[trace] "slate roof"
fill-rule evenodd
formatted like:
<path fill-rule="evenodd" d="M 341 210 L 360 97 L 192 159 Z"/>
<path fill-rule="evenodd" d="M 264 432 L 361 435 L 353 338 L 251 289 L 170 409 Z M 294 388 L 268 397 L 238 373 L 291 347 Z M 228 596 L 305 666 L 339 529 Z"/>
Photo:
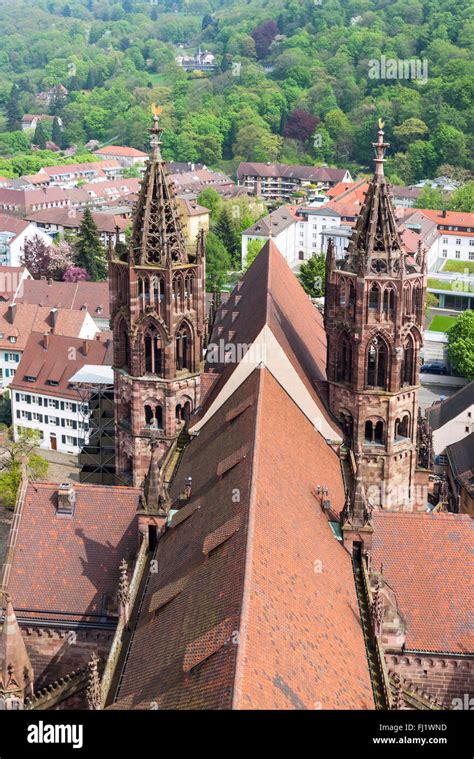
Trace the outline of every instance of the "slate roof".
<path fill-rule="evenodd" d="M 135 630 L 115 708 L 149 709 L 152 701 L 161 709 L 314 709 L 318 702 L 326 709 L 372 709 L 374 705 L 349 553 L 335 538 L 313 492 L 316 481 L 329 482 L 333 506 L 340 509 L 345 501 L 339 459 L 267 369 L 256 369 L 189 443 L 173 483 L 172 498 L 178 499 L 187 476 L 193 476 L 191 499 L 183 503 L 157 547 L 158 574 L 151 574 Z"/>
<path fill-rule="evenodd" d="M 376 510 L 373 514 L 372 566 L 377 570 L 383 562 L 384 578 L 395 594 L 399 610 L 407 622 L 406 639 L 406 649 L 430 652 L 474 653 L 474 629 L 472 615 L 472 593 L 474 585 L 474 522 L 469 516 L 460 514 L 391 512 Z"/>
<path fill-rule="evenodd" d="M 289 227 L 298 220 L 295 214 L 296 206 L 283 205 L 268 215 L 258 220 L 251 226 L 241 233 L 250 236 L 257 236 L 268 237 L 270 233 L 270 227 L 272 236 L 276 236 L 281 232 Z"/>
<path fill-rule="evenodd" d="M 460 483 L 470 494 L 474 495 L 474 431 L 460 440 L 446 447 L 446 452 L 451 470 L 454 476 Z"/>
<path fill-rule="evenodd" d="M 474 404 L 474 381 L 472 381 L 464 386 L 451 396 L 442 401 L 436 403 L 427 410 L 427 417 L 432 430 L 436 430 L 443 426 Z"/>
<path fill-rule="evenodd" d="M 109 487 L 75 483 L 76 504 L 73 516 L 56 514 L 58 484 L 29 482 L 22 509 L 7 589 L 15 600 L 15 608 L 18 618 L 92 622 L 104 621 L 103 607 L 106 595 L 114 597 L 118 585 L 120 561 L 138 551 L 138 530 L 136 513 L 141 490 L 119 486 Z"/>

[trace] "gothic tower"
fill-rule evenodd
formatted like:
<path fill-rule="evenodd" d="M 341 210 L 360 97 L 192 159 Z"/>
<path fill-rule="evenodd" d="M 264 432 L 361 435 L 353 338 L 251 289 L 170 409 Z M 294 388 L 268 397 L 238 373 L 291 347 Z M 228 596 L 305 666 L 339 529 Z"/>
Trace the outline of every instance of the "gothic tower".
<path fill-rule="evenodd" d="M 201 361 L 205 331 L 205 279 L 204 236 L 200 234 L 193 251 L 185 244 L 172 185 L 168 181 L 160 149 L 161 128 L 155 113 L 151 135 L 151 153 L 141 185 L 128 249 L 118 245 L 109 257 L 109 280 L 114 350 L 115 416 L 117 435 L 116 470 L 118 479 L 141 487 L 149 466 L 152 440 L 158 448 L 156 455 L 164 456 L 199 401 Z"/>
<path fill-rule="evenodd" d="M 370 506 L 399 509 L 410 508 L 413 502 L 416 455 L 420 350 L 422 345 L 422 331 L 426 282 L 426 255 L 420 248 L 416 256 L 407 253 L 398 231 L 391 197 L 384 174 L 384 156 L 388 143 L 384 142 L 383 122 L 379 121 L 378 142 L 373 143 L 375 150 L 375 172 L 343 259 L 336 261 L 332 243 L 328 246 L 326 279 L 325 324 L 327 335 L 327 375 L 329 383 L 329 401 L 332 412 L 341 421 L 347 444 L 355 455 Z"/>

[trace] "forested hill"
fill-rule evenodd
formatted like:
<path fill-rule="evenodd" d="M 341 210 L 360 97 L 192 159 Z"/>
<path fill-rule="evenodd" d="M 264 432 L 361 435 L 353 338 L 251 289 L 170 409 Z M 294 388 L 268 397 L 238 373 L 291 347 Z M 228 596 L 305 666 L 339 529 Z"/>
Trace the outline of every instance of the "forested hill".
<path fill-rule="evenodd" d="M 71 144 L 82 146 L 90 140 L 111 141 L 142 148 L 146 145 L 151 101 L 163 105 L 164 150 L 166 157 L 234 169 L 240 160 L 324 163 L 362 170 L 368 168 L 377 117 L 383 115 L 391 148 L 387 169 L 393 181 L 404 183 L 439 174 L 448 163 L 462 176 L 464 170 L 473 171 L 474 5 L 472 0 L 258 0 L 151 0 L 147 3 L 132 0 L 3 0 L 0 5 L 0 173 L 19 173 L 25 165 L 5 160 L 28 151 L 27 140 L 19 130 L 22 114 L 42 112 L 59 115 L 64 123 L 61 148 Z M 214 72 L 187 72 L 175 64 L 176 55 L 194 55 L 199 47 L 217 56 Z M 70 91 L 67 97 L 55 97 L 49 105 L 35 97 L 61 83 Z M 34 169 L 33 159 L 25 167 Z"/>

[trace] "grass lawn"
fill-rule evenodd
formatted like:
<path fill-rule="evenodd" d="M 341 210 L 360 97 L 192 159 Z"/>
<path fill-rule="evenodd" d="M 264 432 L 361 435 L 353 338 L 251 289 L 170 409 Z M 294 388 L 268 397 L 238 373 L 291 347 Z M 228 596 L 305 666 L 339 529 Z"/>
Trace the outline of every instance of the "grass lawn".
<path fill-rule="evenodd" d="M 440 280 L 433 278 L 428 278 L 427 285 L 428 288 L 439 290 L 446 290 L 450 291 L 456 288 L 453 288 L 454 280 L 446 281 Z"/>
<path fill-rule="evenodd" d="M 454 325 L 458 318 L 444 315 L 435 315 L 431 323 L 428 328 L 431 331 L 443 332 L 447 332 L 450 327 Z"/>
<path fill-rule="evenodd" d="M 464 273 L 466 269 L 470 275 L 474 273 L 474 261 L 463 261 L 459 260 L 447 259 L 443 267 L 442 271 Z"/>

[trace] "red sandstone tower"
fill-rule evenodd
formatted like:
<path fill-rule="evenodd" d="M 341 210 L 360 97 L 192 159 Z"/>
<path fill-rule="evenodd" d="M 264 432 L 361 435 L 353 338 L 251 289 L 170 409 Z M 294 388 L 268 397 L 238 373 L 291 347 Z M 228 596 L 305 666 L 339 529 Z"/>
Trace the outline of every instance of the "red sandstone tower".
<path fill-rule="evenodd" d="M 379 122 L 378 141 L 373 143 L 375 150 L 375 173 L 369 188 L 344 258 L 336 261 L 333 246 L 329 246 L 327 257 L 325 324 L 327 335 L 327 371 L 330 407 L 343 426 L 347 444 L 354 453 L 369 505 L 395 509 L 411 508 L 413 498 L 417 432 L 419 370 L 426 283 L 426 256 L 420 248 L 415 257 L 406 252 L 398 231 L 391 198 L 384 174 L 384 156 L 388 143 L 384 142 L 383 122 Z"/>
<path fill-rule="evenodd" d="M 204 239 L 202 234 L 198 237 L 195 250 L 190 251 L 185 243 L 172 187 L 168 181 L 160 149 L 161 128 L 156 114 L 150 131 L 152 151 L 141 186 L 128 251 L 121 256 L 117 250 L 110 256 L 109 275 L 112 326 L 114 337 L 114 364 L 117 443 L 116 470 L 119 478 L 141 487 L 149 466 L 152 439 L 159 455 L 165 455 L 199 401 L 201 363 L 205 328 L 205 278 Z"/>

